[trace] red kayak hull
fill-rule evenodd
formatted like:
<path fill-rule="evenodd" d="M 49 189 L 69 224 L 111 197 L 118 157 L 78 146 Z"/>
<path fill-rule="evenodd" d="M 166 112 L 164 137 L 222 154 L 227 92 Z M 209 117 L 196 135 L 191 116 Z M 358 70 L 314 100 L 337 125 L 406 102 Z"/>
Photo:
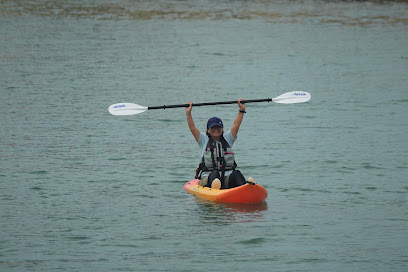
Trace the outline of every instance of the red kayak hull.
<path fill-rule="evenodd" d="M 257 184 L 248 183 L 244 185 L 237 187 L 229 189 L 213 189 L 208 187 L 204 187 L 199 185 L 199 179 L 188 181 L 183 187 L 186 191 L 199 197 L 205 199 L 212 201 L 218 202 L 231 203 L 238 203 L 251 204 L 263 202 L 267 198 L 268 194 L 267 190 L 263 187 Z"/>

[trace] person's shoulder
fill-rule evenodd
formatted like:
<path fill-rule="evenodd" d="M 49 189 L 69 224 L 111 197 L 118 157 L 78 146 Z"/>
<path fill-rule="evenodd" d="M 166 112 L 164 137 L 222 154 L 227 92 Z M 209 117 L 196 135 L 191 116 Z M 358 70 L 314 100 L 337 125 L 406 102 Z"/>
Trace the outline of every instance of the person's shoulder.
<path fill-rule="evenodd" d="M 208 136 L 202 132 L 200 130 L 200 139 L 204 139 L 209 137 Z"/>
<path fill-rule="evenodd" d="M 224 138 L 232 138 L 233 140 L 233 136 L 231 130 L 229 130 L 224 134 Z"/>
<path fill-rule="evenodd" d="M 233 137 L 231 130 L 228 130 L 224 135 L 224 139 L 227 141 L 230 146 L 232 146 L 232 145 L 236 139 L 236 138 Z"/>
<path fill-rule="evenodd" d="M 208 141 L 208 137 L 207 135 L 200 131 L 200 136 L 198 142 L 199 145 L 202 146 L 205 144 L 206 145 Z"/>

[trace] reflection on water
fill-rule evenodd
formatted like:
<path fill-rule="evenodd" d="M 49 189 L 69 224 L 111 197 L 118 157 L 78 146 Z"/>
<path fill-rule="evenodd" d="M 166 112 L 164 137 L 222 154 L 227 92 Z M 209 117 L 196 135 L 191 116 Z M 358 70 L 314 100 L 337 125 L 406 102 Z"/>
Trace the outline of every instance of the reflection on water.
<path fill-rule="evenodd" d="M 94 1 L 90 2 L 76 1 L 57 1 L 53 0 L 39 1 L 14 1 L 0 0 L 0 14 L 7 16 L 16 16 L 28 14 L 39 16 L 87 18 L 91 17 L 99 19 L 120 19 L 145 20 L 159 19 L 172 20 L 225 20 L 229 19 L 248 20 L 257 19 L 275 23 L 301 23 L 307 21 L 315 23 L 331 23 L 352 26 L 368 26 L 376 24 L 399 25 L 408 25 L 408 4 L 403 1 L 390 1 L 386 2 L 380 1 L 307 1 L 307 5 L 301 1 L 226 1 L 215 6 L 212 1 L 131 1 Z"/>
<path fill-rule="evenodd" d="M 253 222 L 257 221 L 258 222 L 263 220 L 267 210 L 268 210 L 268 206 L 266 202 L 263 202 L 255 204 L 248 204 L 226 203 L 213 202 L 196 197 L 196 201 L 198 205 L 200 213 L 200 219 L 206 223 L 217 223 L 221 224 Z"/>

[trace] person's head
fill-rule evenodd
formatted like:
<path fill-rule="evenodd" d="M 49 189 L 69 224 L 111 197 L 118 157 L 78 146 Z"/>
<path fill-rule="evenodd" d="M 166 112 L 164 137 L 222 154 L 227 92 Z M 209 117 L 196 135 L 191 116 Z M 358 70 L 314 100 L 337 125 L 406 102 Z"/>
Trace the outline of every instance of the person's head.
<path fill-rule="evenodd" d="M 223 124 L 221 119 L 217 117 L 213 117 L 209 119 L 207 123 L 207 135 L 211 136 L 213 138 L 219 138 L 223 133 Z"/>

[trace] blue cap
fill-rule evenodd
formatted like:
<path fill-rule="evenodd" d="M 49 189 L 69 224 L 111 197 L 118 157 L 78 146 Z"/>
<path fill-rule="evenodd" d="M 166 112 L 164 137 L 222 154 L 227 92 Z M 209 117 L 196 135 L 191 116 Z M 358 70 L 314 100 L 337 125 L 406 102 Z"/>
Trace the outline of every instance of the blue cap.
<path fill-rule="evenodd" d="M 207 123 L 207 129 L 210 128 L 214 127 L 215 126 L 221 126 L 219 127 L 223 128 L 223 124 L 221 119 L 217 117 L 213 117 L 209 119 Z"/>

